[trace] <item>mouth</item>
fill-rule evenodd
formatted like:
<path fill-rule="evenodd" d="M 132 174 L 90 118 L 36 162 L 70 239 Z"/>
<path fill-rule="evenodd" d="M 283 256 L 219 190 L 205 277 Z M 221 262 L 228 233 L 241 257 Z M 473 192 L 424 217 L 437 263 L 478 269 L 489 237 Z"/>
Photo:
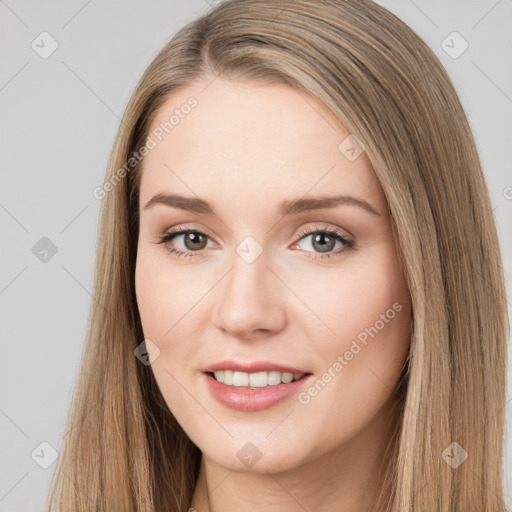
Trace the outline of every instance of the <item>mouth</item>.
<path fill-rule="evenodd" d="M 273 407 L 280 403 L 290 399 L 298 393 L 310 383 L 313 378 L 313 373 L 306 373 L 294 374 L 286 372 L 282 373 L 278 371 L 262 371 L 249 374 L 244 372 L 225 370 L 217 370 L 215 371 L 203 371 L 206 387 L 210 393 L 219 403 L 228 408 L 243 412 L 256 412 L 265 410 Z"/>
<path fill-rule="evenodd" d="M 305 379 L 312 374 L 308 372 L 302 373 L 296 373 L 276 371 L 263 371 L 251 373 L 231 370 L 220 370 L 216 371 L 203 372 L 217 382 L 234 388 L 251 389 L 258 389 L 289 384 L 295 382 Z"/>
<path fill-rule="evenodd" d="M 297 373 L 274 371 L 264 371 L 251 373 L 232 370 L 219 370 L 214 372 L 205 372 L 210 377 L 220 383 L 237 388 L 258 389 L 273 386 L 278 386 L 281 384 L 289 384 L 305 378 L 312 373 Z"/>

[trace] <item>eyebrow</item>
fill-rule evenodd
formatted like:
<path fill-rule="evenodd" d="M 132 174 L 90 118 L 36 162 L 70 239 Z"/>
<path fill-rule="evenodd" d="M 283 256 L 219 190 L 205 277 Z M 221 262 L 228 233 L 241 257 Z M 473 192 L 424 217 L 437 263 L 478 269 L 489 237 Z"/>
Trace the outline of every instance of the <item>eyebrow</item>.
<path fill-rule="evenodd" d="M 296 214 L 309 211 L 333 208 L 342 205 L 348 205 L 357 206 L 374 215 L 382 216 L 371 204 L 364 200 L 348 195 L 338 195 L 336 196 L 328 196 L 308 198 L 302 198 L 291 200 L 284 200 L 279 205 L 278 211 L 283 216 Z M 176 194 L 159 193 L 152 197 L 145 205 L 144 211 L 158 204 L 193 212 L 208 215 L 217 215 L 210 203 L 205 200 L 200 198 L 183 196 Z"/>

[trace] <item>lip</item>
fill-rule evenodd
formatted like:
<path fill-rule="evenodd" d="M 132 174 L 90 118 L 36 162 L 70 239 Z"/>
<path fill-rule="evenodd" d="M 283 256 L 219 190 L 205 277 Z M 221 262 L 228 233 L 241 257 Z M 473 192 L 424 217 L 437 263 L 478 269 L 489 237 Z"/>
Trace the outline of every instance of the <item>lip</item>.
<path fill-rule="evenodd" d="M 219 382 L 210 373 L 203 373 L 205 383 L 213 397 L 221 404 L 231 409 L 246 412 L 255 412 L 267 409 L 298 393 L 312 378 L 314 374 L 309 374 L 305 375 L 300 379 L 287 384 L 283 383 L 273 386 L 269 386 L 262 388 L 236 387 L 227 385 Z M 304 373 L 294 371 L 289 373 Z"/>
<path fill-rule="evenodd" d="M 226 370 L 239 371 L 249 373 L 253 373 L 265 371 L 277 371 L 296 374 L 303 373 L 311 373 L 306 370 L 290 367 L 267 361 L 256 361 L 249 363 L 242 363 L 231 360 L 228 360 L 213 364 L 201 370 L 205 373 Z"/>

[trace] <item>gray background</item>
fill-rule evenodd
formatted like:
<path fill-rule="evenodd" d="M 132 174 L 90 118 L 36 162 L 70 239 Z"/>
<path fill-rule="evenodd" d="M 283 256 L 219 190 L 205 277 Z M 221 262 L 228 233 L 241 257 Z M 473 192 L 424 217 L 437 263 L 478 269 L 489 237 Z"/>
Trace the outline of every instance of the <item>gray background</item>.
<path fill-rule="evenodd" d="M 91 192 L 103 183 L 105 168 L 119 122 L 133 88 L 147 65 L 169 38 L 188 21 L 211 7 L 205 0 L 175 1 L 54 1 L 0 0 L 0 73 L 1 143 L 0 224 L 2 231 L 0 278 L 1 351 L 0 371 L 0 512 L 43 510 L 53 472 L 52 448 L 59 452 L 84 342 L 90 306 L 100 202 Z M 511 0 L 485 1 L 379 0 L 381 4 L 395 13 L 414 29 L 438 55 L 451 76 L 470 119 L 483 163 L 500 235 L 510 297 L 512 234 L 512 71 Z M 506 458 L 507 494 L 512 496 L 512 442 L 507 438 Z M 39 36 L 46 30 L 59 45 L 55 53 L 44 59 L 30 46 L 34 40 L 39 52 L 51 49 L 49 36 Z M 40 239 L 46 236 L 57 249 L 56 254 L 38 254 Z M 470 46 L 457 59 L 447 54 L 460 52 L 464 41 L 457 36 L 446 37 L 456 30 Z M 507 402 L 507 422 L 512 423 L 512 403 Z M 509 377 L 508 398 L 512 386 Z"/>

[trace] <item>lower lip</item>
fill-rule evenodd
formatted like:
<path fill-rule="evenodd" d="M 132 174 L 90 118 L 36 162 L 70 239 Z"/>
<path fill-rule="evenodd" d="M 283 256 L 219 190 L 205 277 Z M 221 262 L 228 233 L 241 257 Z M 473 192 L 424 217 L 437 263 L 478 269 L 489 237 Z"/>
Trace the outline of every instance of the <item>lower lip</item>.
<path fill-rule="evenodd" d="M 246 412 L 254 412 L 267 409 L 295 394 L 310 380 L 311 374 L 305 376 L 298 380 L 285 384 L 284 383 L 272 386 L 267 386 L 263 388 L 233 387 L 217 381 L 214 377 L 207 373 L 205 373 L 206 384 L 213 396 L 223 405 L 229 408 Z"/>

